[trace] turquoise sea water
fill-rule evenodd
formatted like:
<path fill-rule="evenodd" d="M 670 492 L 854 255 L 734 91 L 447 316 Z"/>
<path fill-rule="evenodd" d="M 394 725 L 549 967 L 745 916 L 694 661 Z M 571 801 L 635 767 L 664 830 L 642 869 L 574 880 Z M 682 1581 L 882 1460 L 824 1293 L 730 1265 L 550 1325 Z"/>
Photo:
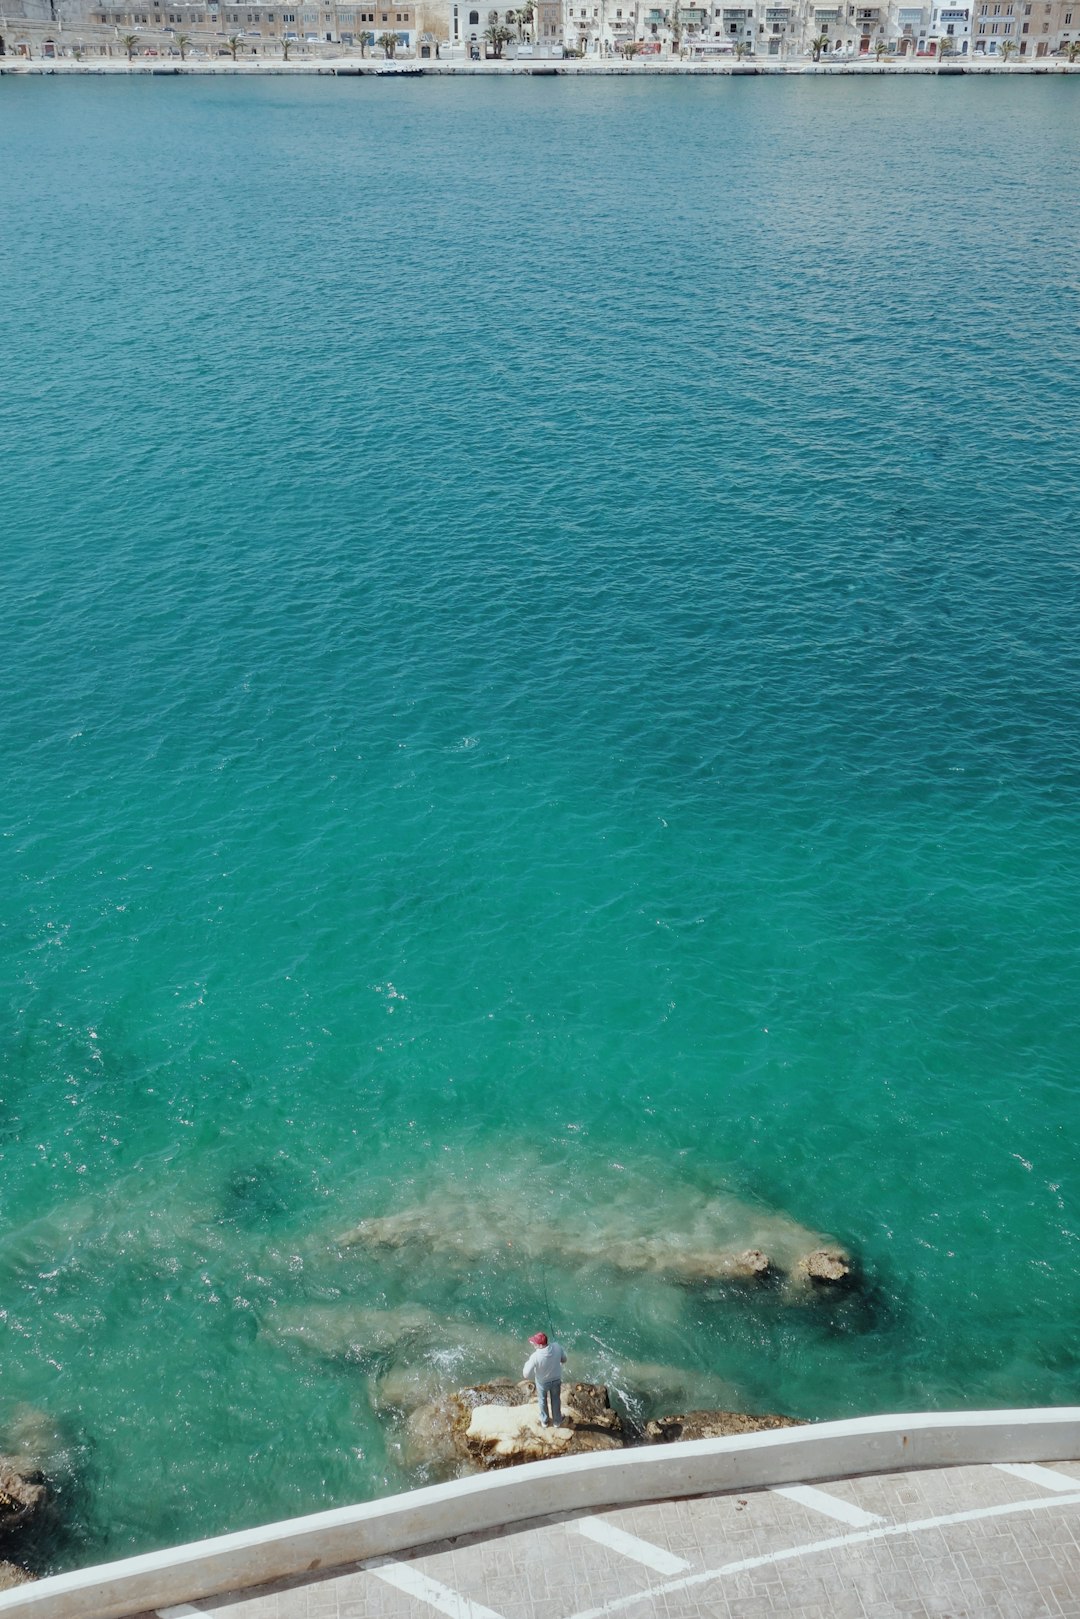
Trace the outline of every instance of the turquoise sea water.
<path fill-rule="evenodd" d="M 700 1399 L 819 1418 L 878 1410 L 1074 1401 L 1077 1393 L 1077 1072 L 1080 1065 L 1080 382 L 1080 83 L 1061 80 L 18 81 L 0 81 L 4 644 L 0 1282 L 0 1434 L 39 1436 L 61 1488 L 59 1523 L 38 1555 L 59 1567 L 382 1493 L 422 1479 L 382 1388 L 443 1340 L 462 1375 L 518 1371 L 516 1338 L 550 1323 L 586 1369 L 653 1411 L 674 1399 L 634 1361 L 676 1369 Z M 756 1208 L 849 1243 L 866 1268 L 866 1293 L 835 1310 L 610 1272 L 605 1241 L 688 1229 L 710 1197 L 750 1230 Z M 419 1205 L 430 1208 L 433 1242 L 375 1255 L 334 1240 L 361 1219 Z M 498 1256 L 462 1263 L 437 1248 L 476 1208 L 506 1236 Z M 506 1365 L 479 1365 L 467 1324 L 505 1337 Z M 401 1337 L 401 1309 L 416 1305 L 437 1324 Z"/>

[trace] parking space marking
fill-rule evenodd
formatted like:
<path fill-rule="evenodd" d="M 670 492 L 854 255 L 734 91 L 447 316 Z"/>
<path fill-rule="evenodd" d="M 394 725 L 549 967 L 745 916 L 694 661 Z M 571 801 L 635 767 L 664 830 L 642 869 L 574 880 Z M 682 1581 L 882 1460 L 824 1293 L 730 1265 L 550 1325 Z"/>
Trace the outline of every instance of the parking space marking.
<path fill-rule="evenodd" d="M 792 1500 L 815 1512 L 852 1526 L 861 1528 L 886 1521 L 881 1515 L 867 1511 L 821 1489 L 806 1485 L 772 1487 L 770 1493 Z"/>
<path fill-rule="evenodd" d="M 395 1588 L 418 1599 L 450 1619 L 503 1619 L 494 1610 L 465 1598 L 450 1588 L 424 1574 L 412 1564 L 395 1561 L 388 1561 L 383 1563 L 366 1564 L 366 1570 Z"/>
<path fill-rule="evenodd" d="M 927 1519 L 880 1526 L 741 1560 L 665 1582 L 638 1593 L 612 1599 L 596 1607 L 578 1612 L 571 1619 L 604 1619 L 642 1602 L 651 1601 L 715 1581 L 728 1575 L 746 1572 L 828 1551 L 842 1550 L 886 1539 L 946 1528 L 965 1523 L 1023 1513 L 1080 1505 L 1079 1492 L 1069 1497 L 1058 1495 L 968 1510 Z"/>
<path fill-rule="evenodd" d="M 599 1518 L 590 1518 L 578 1522 L 576 1526 L 579 1533 L 606 1547 L 655 1571 L 669 1576 L 685 1572 L 691 1568 L 691 1563 L 651 1543 L 612 1525 Z"/>
<path fill-rule="evenodd" d="M 1037 1464 L 1015 1464 L 999 1463 L 994 1465 L 997 1470 L 1010 1474 L 1034 1485 L 1058 1492 L 1071 1492 L 1080 1488 L 1080 1480 L 1053 1469 Z"/>

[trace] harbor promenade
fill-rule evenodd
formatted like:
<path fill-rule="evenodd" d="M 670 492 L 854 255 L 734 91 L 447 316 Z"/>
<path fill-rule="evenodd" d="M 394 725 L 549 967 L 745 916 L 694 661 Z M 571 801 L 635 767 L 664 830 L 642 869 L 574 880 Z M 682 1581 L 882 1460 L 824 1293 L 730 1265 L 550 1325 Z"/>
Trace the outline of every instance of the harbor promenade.
<path fill-rule="evenodd" d="M 497 1534 L 447 1541 L 321 1578 L 145 1612 L 144 1619 L 193 1619 L 197 1614 L 230 1619 L 516 1619 L 784 1619 L 862 1619 L 1000 1616 L 1009 1619 L 1074 1619 L 1080 1616 L 1080 1460 L 1050 1465 L 1008 1464 L 899 1473 L 661 1502 L 596 1514 L 555 1517 Z"/>
<path fill-rule="evenodd" d="M 0 1612 L 44 1619 L 418 1619 L 744 1619 L 930 1619 L 1080 1619 L 1080 1410 L 1021 1411 L 873 1418 L 541 1462 L 57 1577 L 0 1596 Z"/>
<path fill-rule="evenodd" d="M 1080 64 L 1054 57 L 1028 62 L 965 58 L 963 63 L 903 60 L 814 63 L 806 57 L 777 62 L 769 59 L 751 62 L 657 60 L 653 61 L 538 59 L 529 61 L 417 62 L 410 58 L 395 61 L 335 55 L 284 61 L 273 56 L 247 59 L 194 59 L 183 62 L 167 57 L 125 59 L 123 55 L 43 58 L 39 53 L 30 59 L 13 55 L 0 59 L 0 75 L 58 76 L 103 75 L 254 77 L 262 78 L 275 76 L 480 78 L 554 76 L 573 78 L 618 77 L 735 77 L 1036 76 L 1080 74 Z"/>

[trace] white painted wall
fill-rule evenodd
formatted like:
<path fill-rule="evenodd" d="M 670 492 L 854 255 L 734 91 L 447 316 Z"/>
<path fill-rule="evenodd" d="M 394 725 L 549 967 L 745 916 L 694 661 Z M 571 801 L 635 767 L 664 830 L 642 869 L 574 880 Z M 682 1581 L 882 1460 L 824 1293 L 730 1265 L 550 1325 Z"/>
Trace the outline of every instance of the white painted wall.
<path fill-rule="evenodd" d="M 981 1463 L 1067 1460 L 1080 1457 L 1080 1407 L 1036 1410 L 877 1416 L 721 1439 L 653 1446 L 539 1462 L 57 1576 L 0 1595 L 0 1617 L 26 1614 L 32 1619 L 111 1619 L 400 1552 L 446 1537 L 487 1531 L 556 1512 L 593 1511 L 652 1500 L 927 1467 Z"/>

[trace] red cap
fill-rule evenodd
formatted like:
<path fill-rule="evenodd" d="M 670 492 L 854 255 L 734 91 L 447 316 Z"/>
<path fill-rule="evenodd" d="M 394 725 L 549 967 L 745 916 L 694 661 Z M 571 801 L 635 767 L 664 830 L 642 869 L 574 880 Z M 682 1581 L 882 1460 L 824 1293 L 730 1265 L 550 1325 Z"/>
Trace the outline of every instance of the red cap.
<path fill-rule="evenodd" d="M 548 1338 L 546 1333 L 542 1332 L 538 1332 L 530 1337 L 529 1342 L 540 1347 L 546 1347 L 548 1343 Z"/>

